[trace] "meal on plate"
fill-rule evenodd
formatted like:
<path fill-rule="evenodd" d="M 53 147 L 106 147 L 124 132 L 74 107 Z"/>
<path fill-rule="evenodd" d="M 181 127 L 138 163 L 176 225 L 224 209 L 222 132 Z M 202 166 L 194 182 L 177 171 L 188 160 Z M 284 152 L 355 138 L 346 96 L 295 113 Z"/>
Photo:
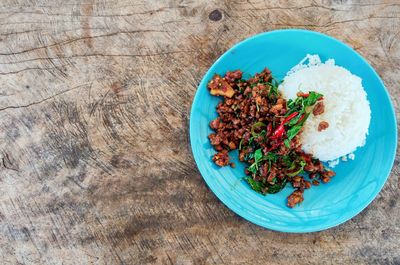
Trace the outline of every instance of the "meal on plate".
<path fill-rule="evenodd" d="M 335 173 L 320 161 L 328 161 L 331 167 L 335 166 L 340 160 L 354 159 L 354 152 L 357 147 L 364 145 L 370 121 L 370 108 L 360 78 L 341 67 L 335 65 L 332 59 L 322 64 L 318 56 L 307 55 L 305 59 L 291 69 L 282 82 L 277 81 L 272 75 L 271 71 L 266 68 L 261 72 L 246 80 L 240 70 L 226 72 L 225 76 L 216 75 L 208 82 L 208 89 L 212 95 L 224 97 L 217 107 L 218 117 L 209 123 L 214 132 L 209 135 L 210 143 L 217 152 L 212 158 L 217 166 L 235 166 L 230 160 L 228 152 L 237 149 L 239 153 L 239 160 L 246 163 L 245 180 L 253 190 L 262 194 L 280 192 L 289 182 L 294 189 L 287 199 L 287 205 L 292 208 L 303 201 L 304 190 L 321 183 L 328 183 Z M 309 64 L 303 64 L 307 59 Z"/>

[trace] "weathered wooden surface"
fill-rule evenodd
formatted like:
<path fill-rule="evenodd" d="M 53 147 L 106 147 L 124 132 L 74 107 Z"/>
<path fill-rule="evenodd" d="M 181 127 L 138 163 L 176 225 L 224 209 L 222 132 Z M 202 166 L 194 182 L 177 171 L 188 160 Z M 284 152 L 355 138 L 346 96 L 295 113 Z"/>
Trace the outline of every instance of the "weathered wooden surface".
<path fill-rule="evenodd" d="M 203 181 L 192 158 L 188 141 L 188 121 L 190 104 L 198 83 L 209 66 L 227 49 L 235 43 L 253 34 L 279 28 L 306 28 L 329 34 L 348 43 L 369 60 L 381 76 L 390 92 L 399 118 L 400 90 L 400 1 L 254 1 L 194 1 L 40 0 L 6 0 L 0 2 L 0 159 L 0 254 L 1 264 L 300 264 L 400 264 L 400 172 L 398 155 L 391 176 L 376 200 L 357 217 L 338 227 L 323 232 L 307 234 L 283 234 L 263 229 L 240 218 L 220 203 Z"/>

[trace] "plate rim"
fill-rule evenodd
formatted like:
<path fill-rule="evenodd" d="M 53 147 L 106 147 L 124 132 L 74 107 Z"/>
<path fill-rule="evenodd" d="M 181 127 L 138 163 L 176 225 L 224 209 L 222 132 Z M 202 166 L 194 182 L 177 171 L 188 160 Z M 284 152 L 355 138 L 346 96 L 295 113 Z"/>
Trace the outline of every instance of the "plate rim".
<path fill-rule="evenodd" d="M 195 125 L 194 126 L 192 118 L 196 104 L 199 99 L 199 90 L 208 82 L 204 78 L 209 75 L 210 70 L 231 52 L 240 46 L 255 39 L 268 35 L 279 33 L 299 33 L 315 35 L 328 39 L 348 49 L 356 55 L 372 72 L 378 80 L 390 105 L 391 115 L 394 121 L 394 130 L 395 140 L 396 144 L 398 141 L 397 121 L 395 111 L 390 94 L 383 81 L 379 75 L 366 59 L 362 56 L 349 45 L 331 36 L 315 31 L 303 29 L 279 29 L 256 34 L 239 41 L 227 50 L 220 56 L 213 63 L 204 74 L 197 88 L 190 107 L 189 128 L 190 147 L 197 167 L 203 179 L 206 183 L 209 189 L 227 208 L 247 221 L 268 229 L 281 232 L 294 233 L 306 233 L 322 231 L 340 225 L 356 216 L 372 203 L 372 202 L 379 194 L 386 183 L 392 171 L 397 151 L 397 144 L 394 148 L 394 150 L 390 164 L 390 169 L 382 179 L 384 179 L 376 190 L 375 194 L 368 199 L 365 204 L 355 211 L 350 213 L 327 225 L 323 224 L 313 227 L 302 229 L 284 227 L 270 223 L 260 222 L 257 220 L 253 219 L 238 207 L 235 206 L 227 201 L 217 192 L 212 189 L 210 184 L 206 177 L 204 177 L 205 172 L 200 165 L 200 158 L 194 151 L 194 142 L 193 138 Z"/>

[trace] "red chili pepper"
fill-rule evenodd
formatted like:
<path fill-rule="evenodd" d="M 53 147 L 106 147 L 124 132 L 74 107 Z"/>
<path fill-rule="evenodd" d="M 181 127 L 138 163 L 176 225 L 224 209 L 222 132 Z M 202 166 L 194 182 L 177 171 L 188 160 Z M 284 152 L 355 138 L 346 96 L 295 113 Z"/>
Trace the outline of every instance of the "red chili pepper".
<path fill-rule="evenodd" d="M 297 123 L 299 123 L 303 121 L 305 117 L 305 116 L 303 113 Z"/>
<path fill-rule="evenodd" d="M 309 96 L 309 93 L 308 92 L 306 93 L 301 94 L 301 97 L 305 98 Z"/>
<path fill-rule="evenodd" d="M 284 124 L 288 122 L 298 115 L 300 113 L 296 112 L 294 112 L 291 114 L 282 121 L 282 124 Z"/>
<path fill-rule="evenodd" d="M 272 132 L 272 123 L 269 123 L 267 126 L 267 136 L 269 136 Z"/>
<path fill-rule="evenodd" d="M 299 114 L 298 112 L 294 112 L 284 119 L 274 132 L 272 137 L 274 138 L 278 138 L 282 137 L 285 131 L 284 126 L 284 125 L 295 117 Z"/>
<path fill-rule="evenodd" d="M 273 136 L 271 137 L 276 138 L 282 137 L 285 130 L 284 129 L 283 123 L 281 123 L 273 133 Z"/>

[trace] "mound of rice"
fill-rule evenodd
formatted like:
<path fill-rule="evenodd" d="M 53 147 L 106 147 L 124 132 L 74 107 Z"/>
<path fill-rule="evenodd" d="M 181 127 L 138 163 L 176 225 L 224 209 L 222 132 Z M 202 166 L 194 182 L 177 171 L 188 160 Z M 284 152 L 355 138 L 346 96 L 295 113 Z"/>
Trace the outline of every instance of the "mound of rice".
<path fill-rule="evenodd" d="M 304 126 L 304 130 L 301 136 L 302 147 L 304 151 L 323 161 L 337 160 L 330 164 L 332 166 L 338 163 L 338 158 L 343 157 L 349 154 L 349 158 L 354 158 L 353 152 L 359 147 L 364 145 L 370 122 L 370 117 L 371 113 L 369 103 L 361 82 L 361 78 L 354 75 L 343 67 L 336 66 L 334 60 L 330 59 L 323 64 L 318 55 L 307 55 L 302 61 L 288 72 L 283 82 L 280 86 L 280 90 L 286 99 L 294 99 L 299 91 L 303 92 L 314 91 L 318 92 L 324 95 L 325 112 L 320 115 L 314 116 L 312 113 Z M 321 121 L 325 121 L 329 123 L 329 128 L 320 132 L 317 130 L 318 126 Z"/>

